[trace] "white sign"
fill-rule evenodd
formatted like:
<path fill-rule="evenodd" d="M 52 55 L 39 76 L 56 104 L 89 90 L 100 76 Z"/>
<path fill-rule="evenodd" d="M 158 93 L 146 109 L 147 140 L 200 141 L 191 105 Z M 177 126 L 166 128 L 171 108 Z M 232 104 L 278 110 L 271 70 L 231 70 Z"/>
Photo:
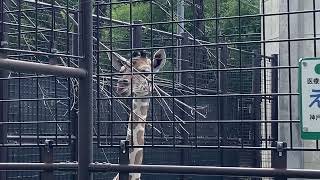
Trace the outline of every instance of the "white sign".
<path fill-rule="evenodd" d="M 303 139 L 320 139 L 320 58 L 304 58 L 299 60 L 299 81 L 300 103 L 300 107 L 301 129 L 301 135 Z"/>

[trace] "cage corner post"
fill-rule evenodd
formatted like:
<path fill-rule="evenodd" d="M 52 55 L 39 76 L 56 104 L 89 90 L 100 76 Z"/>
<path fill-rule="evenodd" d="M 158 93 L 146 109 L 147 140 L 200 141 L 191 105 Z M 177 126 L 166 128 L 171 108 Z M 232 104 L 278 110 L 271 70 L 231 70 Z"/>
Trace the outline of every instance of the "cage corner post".
<path fill-rule="evenodd" d="M 188 70 L 188 62 L 189 56 L 188 51 L 188 47 L 184 47 L 188 45 L 189 45 L 189 37 L 188 33 L 184 32 L 181 33 L 182 38 L 181 42 L 181 46 L 183 46 L 178 54 L 177 59 L 179 60 L 178 63 L 179 64 L 177 68 L 178 71 Z M 182 165 L 186 165 L 188 160 L 188 156 L 189 150 L 185 148 L 181 148 L 180 155 L 180 164 Z M 181 145 L 187 145 L 188 143 L 188 135 L 186 131 L 185 130 L 187 126 L 187 124 L 185 124 L 181 123 L 181 127 L 182 137 Z M 177 78 L 179 83 L 187 85 L 188 83 L 188 78 L 182 78 L 182 74 L 178 72 L 178 78 Z M 185 107 L 181 107 L 181 111 L 180 111 L 182 120 L 185 120 L 189 117 L 184 114 L 185 110 L 186 112 Z M 179 179 L 181 180 L 185 180 L 186 176 L 182 174 Z M 186 104 L 187 99 L 182 97 L 181 101 Z"/>
<path fill-rule="evenodd" d="M 261 94 L 261 69 L 258 68 L 261 68 L 261 57 L 260 52 L 256 51 L 254 51 L 252 57 L 252 64 L 255 69 L 253 70 L 252 81 L 252 94 Z M 261 108 L 262 98 L 261 96 L 257 96 L 253 98 L 253 108 L 252 119 L 261 121 Z M 259 123 L 255 123 L 254 128 L 254 145 L 258 147 L 262 146 L 261 145 L 260 139 L 262 138 L 260 137 L 261 131 L 261 124 Z M 256 160 L 255 167 L 261 167 L 262 165 L 262 160 L 261 151 L 256 149 L 255 154 L 255 158 Z"/>
<path fill-rule="evenodd" d="M 93 78 L 92 80 L 93 74 L 93 19 L 92 14 L 93 2 L 85 0 L 79 0 L 79 9 L 80 13 L 79 28 L 80 37 L 79 46 L 79 54 L 82 58 L 79 61 L 79 67 L 87 72 L 85 77 L 79 79 L 79 112 L 78 135 L 78 160 L 79 164 L 78 171 L 78 180 L 92 180 L 92 175 L 89 170 L 89 166 L 93 159 L 93 91 Z"/>

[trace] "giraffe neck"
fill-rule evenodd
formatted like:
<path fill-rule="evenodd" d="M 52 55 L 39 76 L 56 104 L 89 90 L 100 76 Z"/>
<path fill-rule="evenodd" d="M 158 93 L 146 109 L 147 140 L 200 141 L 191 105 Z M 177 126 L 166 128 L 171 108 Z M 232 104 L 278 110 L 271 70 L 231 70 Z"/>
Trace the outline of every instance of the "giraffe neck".
<path fill-rule="evenodd" d="M 147 117 L 149 106 L 150 99 L 135 99 L 132 101 L 132 105 L 133 109 L 132 112 L 129 117 L 129 121 L 133 122 L 128 124 L 127 135 L 127 141 L 128 139 L 130 145 L 138 146 L 142 146 L 144 145 L 145 123 Z M 139 147 L 140 148 L 134 147 L 136 148 L 131 148 L 129 154 L 129 158 L 130 164 L 134 164 L 138 165 L 142 164 L 143 158 L 143 148 Z M 129 176 L 129 180 L 140 180 L 141 173 L 130 173 Z M 118 180 L 119 176 L 119 173 L 114 179 L 114 180 Z"/>

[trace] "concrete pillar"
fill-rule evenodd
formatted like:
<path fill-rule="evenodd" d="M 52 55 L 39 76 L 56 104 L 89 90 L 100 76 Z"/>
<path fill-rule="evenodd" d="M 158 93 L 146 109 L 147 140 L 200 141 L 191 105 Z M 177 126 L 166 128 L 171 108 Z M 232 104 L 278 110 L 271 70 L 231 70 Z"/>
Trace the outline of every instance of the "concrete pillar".
<path fill-rule="evenodd" d="M 304 38 L 314 38 L 314 22 L 316 22 L 316 34 L 320 35 L 320 13 L 316 13 L 316 19 L 314 20 L 312 11 L 311 13 L 291 14 L 288 19 L 288 15 L 282 15 L 266 16 L 264 22 L 262 19 L 262 40 L 278 40 Z M 266 43 L 265 48 L 262 46 L 261 53 L 270 56 L 273 54 L 279 54 L 279 66 L 298 66 L 298 59 L 304 57 L 314 57 L 314 40 L 310 40 L 306 41 L 293 41 L 289 43 L 287 42 L 282 42 Z M 280 123 L 278 131 L 279 133 L 279 141 L 284 141 L 288 143 L 288 147 L 292 146 L 295 147 L 315 148 L 315 141 L 303 141 L 300 137 L 300 124 L 293 124 L 291 129 L 289 123 Z M 307 168 L 320 169 L 319 159 L 320 161 L 320 152 L 294 152 L 290 151 L 288 154 L 288 168 Z M 279 120 L 299 120 L 298 103 L 298 96 L 292 96 L 291 99 L 287 96 L 279 96 Z M 298 69 L 290 69 L 291 79 L 289 79 L 289 69 L 281 69 L 279 72 L 279 93 L 298 93 Z M 263 9 L 262 6 L 264 1 L 264 13 L 268 14 L 272 13 L 287 12 L 288 8 L 287 0 L 265 0 L 261 0 L 261 14 Z M 298 11 L 313 10 L 313 0 L 289 0 L 289 12 Z M 316 41 L 316 45 L 318 58 L 320 55 L 320 41 Z M 315 9 L 320 9 L 320 2 L 316 0 L 316 5 Z M 263 38 L 263 29 L 264 31 L 265 36 Z"/>

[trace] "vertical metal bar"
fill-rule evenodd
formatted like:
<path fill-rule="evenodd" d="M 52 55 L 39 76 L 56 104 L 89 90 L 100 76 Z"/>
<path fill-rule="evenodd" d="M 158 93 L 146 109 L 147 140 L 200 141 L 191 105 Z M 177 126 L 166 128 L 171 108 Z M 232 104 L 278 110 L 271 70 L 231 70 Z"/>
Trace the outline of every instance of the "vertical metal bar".
<path fill-rule="evenodd" d="M 131 29 L 132 31 L 131 35 L 132 39 L 132 48 L 141 48 L 142 46 L 142 21 L 140 20 L 136 20 L 138 21 L 133 21 L 133 24 L 135 24 L 131 27 L 134 27 Z M 131 112 L 133 113 L 133 104 L 132 102 L 133 100 L 128 99 L 127 103 L 130 108 L 131 108 Z M 131 127 L 131 142 L 133 142 L 133 126 L 129 126 L 127 127 Z M 133 116 L 129 116 L 131 117 L 131 119 L 127 118 L 132 122 L 133 120 Z M 131 69 L 133 67 L 131 63 Z M 131 87 L 131 91 L 133 91 L 133 90 Z M 133 143 L 130 145 L 133 146 Z M 131 72 L 133 72 L 132 69 L 131 70 Z M 132 87 L 134 86 L 130 86 Z M 132 64 L 132 61 L 131 62 Z M 132 81 L 131 82 L 132 84 Z M 131 93 L 132 95 L 132 92 Z"/>
<path fill-rule="evenodd" d="M 223 95 L 227 93 L 226 82 L 226 72 L 224 71 L 218 71 L 219 77 L 218 81 L 219 87 L 218 91 Z M 218 69 L 225 69 L 224 65 L 227 64 L 228 53 L 227 50 L 227 46 L 224 45 L 220 47 L 220 60 L 218 65 Z M 219 100 L 219 120 L 223 120 L 227 119 L 226 115 L 225 111 L 226 113 L 226 98 L 228 97 L 220 97 Z M 225 127 L 223 123 L 219 123 L 218 129 L 219 127 L 219 131 L 220 137 L 219 135 L 218 140 L 221 140 L 220 144 L 223 145 L 225 145 Z M 225 156 L 225 150 L 223 149 L 219 149 L 220 157 L 220 165 L 223 166 L 224 166 Z"/>
<path fill-rule="evenodd" d="M 69 144 L 72 148 L 72 138 L 71 121 L 71 86 L 71 78 L 69 77 L 67 78 L 68 90 L 68 117 L 69 123 L 67 124 L 69 139 Z M 67 54 L 70 54 L 70 48 L 72 54 L 72 46 L 71 48 L 72 43 L 70 43 L 70 21 L 69 4 L 69 0 L 66 0 L 67 5 L 65 6 L 67 7 L 66 14 L 67 17 L 66 22 L 67 20 L 66 27 L 67 34 L 66 38 L 67 44 L 66 42 L 67 47 L 66 48 Z M 68 67 L 70 67 L 71 63 L 71 61 L 69 57 L 67 59 Z"/>
<path fill-rule="evenodd" d="M 38 0 L 35 0 L 35 49 L 37 52 L 38 48 L 38 10 Z M 39 123 L 37 123 L 36 126 L 37 145 L 39 145 L 40 141 L 39 135 L 40 137 L 39 129 L 40 131 Z M 38 122 L 40 118 L 39 117 L 39 102 L 37 99 L 36 104 L 36 121 Z M 36 98 L 39 99 L 39 79 L 37 76 L 36 81 Z M 37 60 L 37 55 L 36 58 Z"/>
<path fill-rule="evenodd" d="M 21 101 L 21 79 L 19 78 L 18 81 L 18 99 L 19 99 L 18 103 L 18 107 L 19 111 L 18 114 L 18 118 L 20 123 L 19 124 L 19 144 L 21 147 L 22 141 L 22 117 L 22 113 L 21 108 L 22 110 Z M 18 5 L 18 49 L 21 49 L 21 0 L 19 0 L 17 1 Z M 21 73 L 19 73 L 19 77 L 20 77 L 21 77 Z M 18 59 L 20 59 L 19 57 Z"/>
<path fill-rule="evenodd" d="M 263 90 L 264 93 L 267 93 L 267 71 L 266 66 L 267 68 L 266 60 L 266 56 L 262 56 L 263 58 L 263 80 L 264 78 L 263 85 L 264 89 Z M 266 23 L 265 16 L 262 16 L 262 28 L 263 26 L 262 33 L 262 40 L 265 41 L 266 39 Z M 264 101 L 264 105 L 263 103 L 264 109 L 264 115 L 263 119 L 266 120 L 268 119 L 268 114 L 269 110 L 267 107 L 267 101 Z M 261 3 L 262 14 L 265 14 L 266 10 L 265 10 L 266 5 L 264 0 Z M 268 123 L 265 123 L 264 126 L 264 133 L 267 138 L 268 132 Z M 262 47 L 262 54 L 266 55 L 266 44 L 267 43 L 263 42 Z M 268 148 L 268 142 L 266 137 L 265 139 L 265 144 L 264 148 Z"/>
<path fill-rule="evenodd" d="M 93 92 L 93 82 L 92 78 L 93 72 L 93 26 L 92 9 L 93 5 L 92 1 L 84 0 L 79 0 L 80 12 L 79 30 L 80 34 L 80 55 L 84 58 L 79 60 L 79 67 L 85 69 L 87 72 L 87 77 L 79 79 L 79 118 L 78 131 L 79 135 L 78 144 L 78 159 L 79 163 L 78 174 L 78 180 L 91 180 L 92 176 L 89 170 L 89 165 L 92 161 L 93 141 Z"/>
<path fill-rule="evenodd" d="M 0 47 L 3 48 L 7 47 L 8 43 L 8 40 L 7 27 L 4 22 L 7 22 L 8 18 L 5 12 L 4 5 L 6 1 L 7 0 L 1 0 L 0 9 L 1 14 L 0 15 L 1 24 L 0 31 Z M 0 100 L 8 99 L 8 80 L 1 80 L 0 83 Z M 8 104 L 5 102 L 1 101 L 0 104 L 0 122 L 5 122 L 9 119 L 7 118 L 8 112 Z M 0 127 L 0 144 L 5 144 L 7 140 L 7 127 L 5 124 L 1 124 Z M 3 147 L 0 147 L 0 162 L 7 162 L 7 149 L 5 146 L 1 146 Z M 1 69 L 0 74 L 0 78 L 4 78 L 8 77 L 8 72 Z M 2 180 L 6 180 L 6 172 L 1 170 L 0 175 L 0 179 Z M 4 52 L 0 52 L 1 59 L 6 57 L 6 53 Z"/>
<path fill-rule="evenodd" d="M 239 50 L 239 63 L 240 71 L 239 69 L 240 83 L 240 94 L 244 93 L 243 92 L 243 81 L 242 68 L 243 64 L 242 51 L 242 46 L 241 44 L 238 46 Z M 241 42 L 242 40 L 241 29 L 242 31 L 241 24 L 241 2 L 242 1 L 238 0 L 238 17 L 239 15 L 238 22 L 238 42 Z M 240 122 L 240 134 L 241 146 L 243 149 L 244 144 L 243 137 L 244 132 L 243 134 L 244 129 L 243 126 L 243 122 Z M 240 119 L 241 121 L 244 117 L 243 116 L 243 96 L 240 96 Z"/>
<path fill-rule="evenodd" d="M 114 89 L 114 83 L 112 83 L 113 81 L 114 76 L 113 73 L 114 73 L 113 66 L 113 56 L 110 56 L 110 76 L 110 83 L 111 81 L 110 90 L 110 97 L 112 97 L 114 96 L 113 87 Z M 110 20 L 108 26 L 110 26 L 109 31 L 109 39 L 108 37 L 110 44 L 110 50 L 113 50 L 113 30 L 112 25 L 113 27 L 113 22 L 111 21 Z M 108 130 L 109 133 L 110 131 L 110 142 L 112 148 L 113 144 L 113 130 L 114 124 L 115 123 L 111 122 L 111 125 L 109 125 Z M 114 108 L 113 110 L 114 104 L 114 99 L 112 98 L 110 101 L 110 115 L 109 117 L 111 121 L 115 121 L 114 120 L 113 115 Z M 110 7 L 109 16 L 111 20 L 112 18 L 113 10 L 112 1 L 110 0 L 110 4 L 109 9 Z M 112 51 L 109 53 L 113 53 Z"/>
<path fill-rule="evenodd" d="M 142 21 L 140 20 L 136 20 L 138 21 L 133 21 L 134 27 L 133 25 L 132 34 L 132 39 L 133 37 L 132 44 L 133 48 L 141 48 L 142 46 Z"/>
<path fill-rule="evenodd" d="M 122 140 L 120 141 L 119 154 L 119 164 L 122 165 L 128 165 L 129 163 L 129 141 L 127 140 Z M 129 172 L 120 172 L 119 175 L 119 180 L 128 180 L 129 178 Z"/>
<path fill-rule="evenodd" d="M 273 151 L 272 149 L 271 155 L 272 159 L 271 160 L 272 164 L 272 168 L 282 169 L 286 169 L 287 167 L 287 143 L 285 142 L 279 142 L 277 141 L 272 143 L 272 146 L 276 148 Z M 286 176 L 278 176 L 280 177 L 275 177 L 275 180 L 287 180 Z"/>
<path fill-rule="evenodd" d="M 188 55 L 188 47 L 182 47 L 180 53 L 181 51 L 179 62 L 180 60 L 180 68 L 182 68 L 177 70 L 186 70 L 188 69 L 187 60 L 189 58 Z M 180 123 L 181 127 L 180 129 L 182 138 L 181 144 L 185 146 L 188 142 L 188 135 L 186 131 L 185 130 L 186 128 L 184 127 L 188 124 L 185 125 L 181 124 Z M 180 163 L 181 165 L 185 165 L 186 164 L 187 152 L 189 150 L 182 148 L 181 147 L 180 156 Z M 181 46 L 188 45 L 189 43 L 188 37 L 189 39 L 188 33 L 184 32 L 180 34 L 182 35 Z M 187 117 L 185 114 L 185 106 L 181 107 L 181 120 L 182 118 L 185 122 Z M 188 78 L 182 78 L 177 79 L 180 80 L 181 84 L 188 86 Z M 186 178 L 185 175 L 181 175 L 180 178 L 180 180 L 182 180 Z M 186 99 L 184 98 L 182 98 L 182 102 L 186 103 Z M 181 72 L 180 74 L 180 77 L 182 76 Z"/>
<path fill-rule="evenodd" d="M 193 76 L 193 88 L 194 94 L 193 92 L 194 97 L 194 101 L 193 108 L 196 109 L 197 107 L 197 97 L 196 99 L 197 91 L 197 81 L 196 76 L 197 78 L 196 67 L 197 60 L 196 55 L 197 55 L 196 50 L 196 46 L 194 46 L 193 49 L 193 71 L 194 69 Z M 199 146 L 198 145 L 198 135 L 197 124 L 198 126 L 197 117 L 197 113 L 194 113 L 194 120 L 195 118 L 194 125 L 195 143 L 195 147 Z M 197 45 L 196 44 L 196 39 L 197 27 L 196 21 L 193 21 L 193 25 L 192 23 L 193 29 L 193 41 L 192 45 Z M 193 3 L 193 18 L 196 19 L 197 17 L 197 13 L 196 12 L 198 7 L 196 7 L 196 2 L 197 1 L 193 0 L 192 5 Z"/>
<path fill-rule="evenodd" d="M 76 102 L 74 109 L 70 110 L 70 116 L 71 123 L 69 126 L 72 131 L 71 135 L 72 135 L 76 138 L 71 140 L 72 155 L 72 159 L 73 161 L 77 161 L 78 159 L 77 155 L 78 155 L 78 114 L 76 113 L 76 109 L 78 109 L 78 105 Z M 79 54 L 79 35 L 78 31 L 79 27 L 77 25 L 73 25 L 73 30 L 74 34 L 72 36 L 72 54 L 76 56 L 80 55 Z M 74 20 L 77 22 L 79 22 L 79 16 L 78 12 L 75 12 L 74 15 Z M 74 172 L 73 179 L 77 179 L 77 174 L 75 173 Z M 73 93 L 77 93 L 79 92 L 75 92 Z"/>
<path fill-rule="evenodd" d="M 272 96 L 271 111 L 271 119 L 274 120 L 272 123 L 271 129 L 271 133 L 272 141 L 274 142 L 278 141 L 278 123 L 276 122 L 275 121 L 278 120 L 278 95 L 276 95 L 278 93 L 278 69 L 276 69 L 278 65 L 278 55 L 274 54 L 272 55 L 271 64 L 272 68 L 273 66 L 272 73 L 271 93 L 274 94 L 276 94 Z"/>
<path fill-rule="evenodd" d="M 255 94 L 260 94 L 261 92 L 261 71 L 260 69 L 256 69 L 253 71 L 252 84 L 252 93 Z M 261 120 L 261 101 L 262 97 L 254 97 L 253 100 L 253 108 L 252 119 L 255 120 Z M 259 147 L 261 146 L 260 139 L 260 132 L 261 124 L 259 123 L 255 123 L 254 126 L 254 146 Z M 255 51 L 252 57 L 253 61 L 253 67 L 257 68 L 261 67 L 261 56 L 256 52 Z M 255 151 L 255 159 L 256 159 L 255 163 L 255 167 L 260 167 L 261 165 L 261 154 L 259 150 Z"/>
<path fill-rule="evenodd" d="M 288 66 L 291 67 L 287 70 L 289 71 L 288 76 L 288 83 L 289 101 L 289 106 L 290 106 L 289 110 L 290 128 L 290 147 L 291 149 L 294 147 L 293 140 L 293 122 L 291 121 L 292 119 L 292 94 L 291 96 L 292 90 L 292 76 L 291 69 L 292 71 L 291 64 L 292 66 L 291 59 L 291 42 L 292 41 L 288 41 Z M 290 40 L 291 38 L 291 30 L 290 13 L 287 14 L 288 22 L 287 29 L 288 37 L 286 37 Z M 287 0 L 287 12 L 290 12 L 290 2 L 291 1 Z"/>
<path fill-rule="evenodd" d="M 313 0 L 312 5 L 313 3 L 313 12 L 314 10 L 313 15 L 313 33 L 314 43 L 313 41 L 314 51 L 313 49 L 314 53 L 314 57 L 317 57 L 317 41 L 316 39 L 317 35 L 317 31 L 316 16 L 316 2 L 317 1 Z M 316 140 L 316 149 L 319 150 L 319 140 Z"/>
<path fill-rule="evenodd" d="M 0 104 L 0 122 L 5 122 L 9 119 L 7 118 L 8 112 L 8 103 L 6 102 L 1 101 Z M 1 80 L 0 83 L 0 100 L 8 99 L 8 80 Z M 0 127 L 0 144 L 4 145 L 7 141 L 7 125 L 5 124 L 1 124 Z M 7 147 L 3 146 L 1 146 L 0 149 L 0 162 L 7 162 Z M 3 70 L 1 70 L 0 73 L 0 77 L 3 78 L 8 77 L 8 72 Z M 6 173 L 5 171 L 1 171 L 0 174 L 0 178 L 1 180 L 5 180 L 6 178 Z"/>
<path fill-rule="evenodd" d="M 73 30 L 74 34 L 72 36 L 73 40 L 72 47 L 72 54 L 76 56 L 80 55 L 79 54 L 79 34 L 78 32 L 79 28 L 78 26 L 74 24 L 73 26 Z M 77 22 L 79 22 L 78 19 L 79 21 L 79 16 L 78 12 L 75 12 L 74 15 L 73 19 Z"/>
<path fill-rule="evenodd" d="M 100 120 L 100 84 L 100 35 L 99 31 L 100 19 L 100 9 L 99 2 L 96 2 L 95 8 L 96 14 L 96 27 L 95 31 L 96 41 L 96 64 L 96 73 L 97 77 L 96 88 L 96 93 L 97 101 L 96 99 L 97 107 L 96 105 L 97 113 L 97 141 L 98 147 L 99 147 L 101 143 L 100 138 L 101 140 L 100 123 L 101 123 Z"/>
<path fill-rule="evenodd" d="M 45 142 L 45 146 L 43 146 L 40 148 L 40 152 L 41 162 L 48 163 L 53 163 L 53 143 L 55 143 L 51 140 L 46 140 Z M 55 180 L 54 175 L 52 170 L 49 170 L 41 172 L 40 177 L 41 180 Z"/>
<path fill-rule="evenodd" d="M 151 75 L 151 95 L 152 97 L 150 101 L 151 111 L 151 134 L 152 140 L 151 139 L 152 148 L 154 145 L 154 121 L 155 117 L 154 104 L 154 99 L 153 97 L 155 93 L 154 92 L 154 75 Z M 150 47 L 152 47 L 154 46 L 153 31 L 153 25 L 151 22 L 150 27 Z M 149 4 L 150 6 L 150 19 L 152 23 L 153 21 L 153 3 L 151 0 Z M 151 67 L 155 67 L 154 66 L 154 62 L 152 61 L 151 61 Z M 154 70 L 155 69 L 151 68 L 151 73 L 155 72 L 154 71 Z M 155 54 L 151 53 L 151 57 L 153 57 L 153 55 Z"/>

